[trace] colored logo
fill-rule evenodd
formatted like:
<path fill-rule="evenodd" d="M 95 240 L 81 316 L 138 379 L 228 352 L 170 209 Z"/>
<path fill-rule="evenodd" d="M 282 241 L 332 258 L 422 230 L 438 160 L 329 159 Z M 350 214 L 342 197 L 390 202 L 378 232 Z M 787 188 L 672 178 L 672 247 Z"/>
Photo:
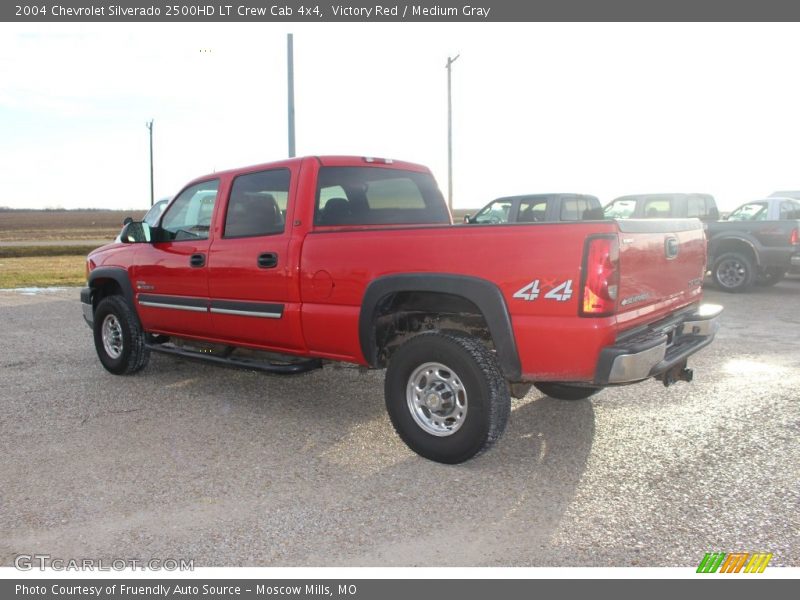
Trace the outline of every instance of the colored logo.
<path fill-rule="evenodd" d="M 718 552 L 716 553 L 706 553 L 697 568 L 697 573 L 737 573 L 741 572 L 748 573 L 763 573 L 773 556 L 773 553 L 728 553 Z"/>

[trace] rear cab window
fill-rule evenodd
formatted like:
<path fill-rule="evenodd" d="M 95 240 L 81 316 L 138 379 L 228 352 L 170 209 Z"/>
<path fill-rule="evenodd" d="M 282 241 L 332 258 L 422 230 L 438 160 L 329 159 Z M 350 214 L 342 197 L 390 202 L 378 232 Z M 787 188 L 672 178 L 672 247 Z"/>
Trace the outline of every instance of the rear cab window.
<path fill-rule="evenodd" d="M 320 167 L 314 218 L 315 226 L 382 225 L 393 224 L 450 224 L 450 218 L 441 193 L 429 173 L 374 167 Z"/>
<path fill-rule="evenodd" d="M 800 203 L 793 201 L 782 201 L 779 207 L 779 220 L 800 219 Z"/>
<path fill-rule="evenodd" d="M 694 196 L 687 197 L 687 217 L 703 219 L 708 217 L 708 211 L 706 199 L 702 197 Z"/>
<path fill-rule="evenodd" d="M 603 219 L 603 212 L 600 206 L 599 200 L 590 196 L 584 196 L 586 197 L 566 198 L 562 200 L 560 215 L 560 221 L 597 220 Z"/>

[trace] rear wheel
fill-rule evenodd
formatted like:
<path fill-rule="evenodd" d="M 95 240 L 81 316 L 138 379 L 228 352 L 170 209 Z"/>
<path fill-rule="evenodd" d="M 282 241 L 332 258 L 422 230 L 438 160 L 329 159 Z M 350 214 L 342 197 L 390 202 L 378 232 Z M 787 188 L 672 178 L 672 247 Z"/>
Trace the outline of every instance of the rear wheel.
<path fill-rule="evenodd" d="M 537 389 L 546 395 L 561 400 L 580 400 L 585 399 L 595 394 L 603 389 L 602 387 L 584 387 L 567 384 L 547 382 L 539 382 L 533 384 Z"/>
<path fill-rule="evenodd" d="M 145 367 L 149 359 L 150 352 L 145 343 L 146 338 L 136 314 L 124 298 L 115 295 L 104 298 L 98 305 L 94 315 L 93 325 L 95 346 L 99 359 L 106 370 L 117 375 L 133 374 Z"/>
<path fill-rule="evenodd" d="M 415 336 L 403 344 L 393 355 L 386 372 L 385 393 L 387 411 L 398 434 L 409 447 L 421 456 L 439 462 L 453 464 L 462 462 L 487 449 L 503 434 L 510 411 L 510 398 L 508 388 L 493 353 L 478 339 L 456 334 L 429 331 Z"/>
<path fill-rule="evenodd" d="M 743 292 L 749 290 L 755 282 L 755 271 L 752 260 L 744 254 L 737 252 L 728 252 L 717 258 L 712 271 L 712 275 L 716 284 L 722 291 L 734 293 Z"/>

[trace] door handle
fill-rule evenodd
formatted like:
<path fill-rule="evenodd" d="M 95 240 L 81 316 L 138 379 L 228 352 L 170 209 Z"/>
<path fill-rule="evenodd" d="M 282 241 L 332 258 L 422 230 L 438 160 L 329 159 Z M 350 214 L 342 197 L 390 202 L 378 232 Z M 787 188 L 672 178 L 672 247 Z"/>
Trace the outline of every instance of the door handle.
<path fill-rule="evenodd" d="M 203 267 L 205 264 L 205 254 L 199 253 L 191 255 L 190 260 L 190 267 Z"/>
<path fill-rule="evenodd" d="M 267 252 L 259 255 L 257 259 L 257 264 L 259 268 L 267 269 L 276 267 L 278 263 L 278 257 L 277 253 Z"/>

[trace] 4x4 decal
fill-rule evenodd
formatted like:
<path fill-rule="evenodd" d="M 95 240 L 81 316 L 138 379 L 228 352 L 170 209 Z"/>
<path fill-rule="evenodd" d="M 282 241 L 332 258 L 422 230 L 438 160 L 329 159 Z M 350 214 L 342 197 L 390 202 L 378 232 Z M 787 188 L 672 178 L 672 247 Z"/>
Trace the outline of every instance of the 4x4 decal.
<path fill-rule="evenodd" d="M 566 280 L 550 289 L 544 296 L 544 298 L 559 301 L 569 301 L 572 297 L 572 280 Z M 521 288 L 513 294 L 513 297 L 528 301 L 533 301 L 539 298 L 541 292 L 540 285 L 540 280 L 537 279 Z M 550 281 L 542 285 L 553 285 Z"/>

